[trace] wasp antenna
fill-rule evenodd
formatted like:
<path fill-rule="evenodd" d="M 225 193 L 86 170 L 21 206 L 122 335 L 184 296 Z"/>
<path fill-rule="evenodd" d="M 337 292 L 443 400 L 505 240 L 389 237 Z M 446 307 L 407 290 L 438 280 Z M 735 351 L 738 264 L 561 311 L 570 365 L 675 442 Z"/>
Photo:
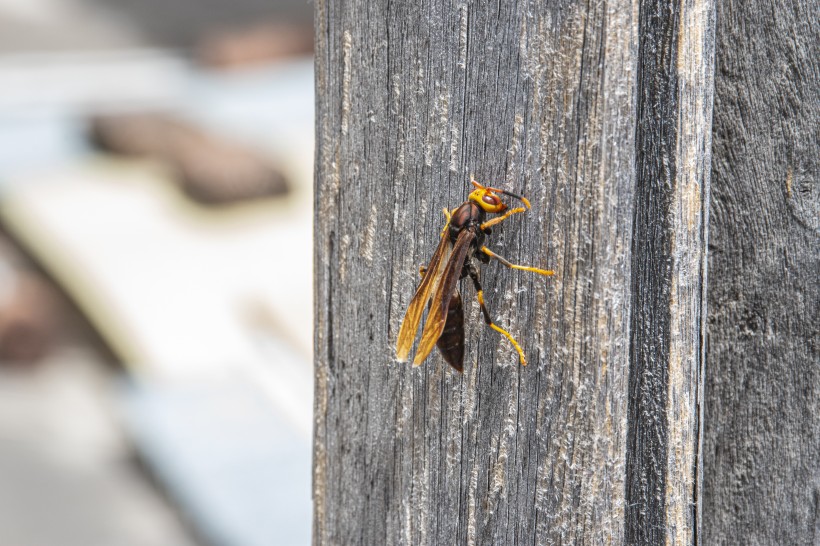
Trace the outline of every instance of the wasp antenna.
<path fill-rule="evenodd" d="M 525 205 L 527 209 L 532 208 L 528 199 L 522 196 L 505 190 L 492 188 L 492 190 L 498 192 L 516 199 L 520 201 Z"/>
<path fill-rule="evenodd" d="M 516 199 L 520 201 L 525 205 L 527 209 L 532 208 L 528 199 L 518 194 L 499 188 L 490 187 L 486 187 L 478 185 L 475 181 L 472 182 L 480 188 L 488 190 L 488 191 L 508 196 Z"/>

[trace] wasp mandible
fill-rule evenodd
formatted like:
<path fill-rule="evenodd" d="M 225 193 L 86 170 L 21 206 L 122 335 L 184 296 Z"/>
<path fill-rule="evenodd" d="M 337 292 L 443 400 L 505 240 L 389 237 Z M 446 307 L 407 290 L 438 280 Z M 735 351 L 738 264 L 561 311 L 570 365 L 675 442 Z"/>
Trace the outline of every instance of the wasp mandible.
<path fill-rule="evenodd" d="M 492 320 L 484 300 L 479 271 L 474 259 L 486 264 L 492 257 L 509 268 L 529 271 L 546 276 L 554 275 L 554 271 L 513 264 L 492 251 L 484 245 L 485 238 L 491 233 L 491 228 L 513 215 L 530 210 L 530 203 L 525 197 L 497 188 L 486 187 L 471 179 L 475 188 L 464 203 L 451 211 L 443 209 L 447 219 L 439 244 L 427 266 L 420 269 L 422 280 L 409 305 L 398 334 L 396 351 L 399 362 L 407 360 L 419 326 L 425 306 L 429 305 L 429 312 L 413 362 L 414 366 L 421 365 L 436 345 L 446 361 L 460 373 L 463 369 L 464 343 L 464 314 L 458 284 L 461 279 L 468 277 L 472 280 L 484 320 L 489 327 L 505 336 L 517 351 L 522 365 L 526 367 L 526 358 L 521 347 L 511 334 L 495 324 Z M 509 208 L 501 201 L 500 194 L 519 200 L 524 207 Z M 487 220 L 488 213 L 501 215 Z"/>

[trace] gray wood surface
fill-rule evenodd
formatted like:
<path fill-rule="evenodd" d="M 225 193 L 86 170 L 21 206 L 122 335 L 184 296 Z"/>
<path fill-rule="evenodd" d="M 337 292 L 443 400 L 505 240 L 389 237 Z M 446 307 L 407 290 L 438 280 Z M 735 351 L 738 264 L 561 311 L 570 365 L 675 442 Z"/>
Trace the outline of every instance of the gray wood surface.
<path fill-rule="evenodd" d="M 713 153 L 713 179 L 708 302 L 708 352 L 705 393 L 704 478 L 704 544 L 820 545 L 820 82 L 820 2 L 815 0 L 787 2 L 727 0 L 718 4 Z"/>
<path fill-rule="evenodd" d="M 317 114 L 315 265 L 316 373 L 314 466 L 315 544 L 693 544 L 698 539 L 704 283 L 712 93 L 713 5 L 711 1 L 463 3 L 318 0 L 316 4 Z M 444 221 L 441 208 L 458 206 L 467 195 L 470 172 L 481 181 L 529 196 L 534 209 L 495 228 L 488 245 L 510 260 L 558 270 L 550 280 L 490 263 L 483 272 L 487 302 L 498 323 L 518 337 L 531 363 L 522 369 L 510 344 L 482 324 L 477 304 L 469 303 L 465 373 L 455 374 L 435 353 L 420 369 L 394 361 L 395 334 L 418 281 L 418 266 L 430 259 Z M 474 291 L 464 284 L 464 301 L 474 301 Z"/>

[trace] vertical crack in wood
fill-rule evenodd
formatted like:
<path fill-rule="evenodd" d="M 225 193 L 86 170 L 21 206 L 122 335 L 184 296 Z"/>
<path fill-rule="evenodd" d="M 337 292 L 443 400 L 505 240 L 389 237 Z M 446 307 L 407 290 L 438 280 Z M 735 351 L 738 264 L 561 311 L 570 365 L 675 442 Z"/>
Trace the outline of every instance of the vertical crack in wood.
<path fill-rule="evenodd" d="M 638 88 L 636 130 L 636 184 L 632 252 L 632 302 L 626 476 L 626 523 L 625 536 L 627 544 L 660 544 L 665 542 L 668 427 L 666 408 L 667 399 L 671 335 L 672 245 L 672 205 L 676 182 L 676 158 L 678 121 L 677 38 L 679 5 L 667 0 L 642 0 L 639 10 Z"/>

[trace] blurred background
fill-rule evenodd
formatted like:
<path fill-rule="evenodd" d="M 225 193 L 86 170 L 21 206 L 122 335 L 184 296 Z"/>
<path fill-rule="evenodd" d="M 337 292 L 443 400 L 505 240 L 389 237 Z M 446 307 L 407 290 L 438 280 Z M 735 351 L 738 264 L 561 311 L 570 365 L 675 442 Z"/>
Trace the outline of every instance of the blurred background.
<path fill-rule="evenodd" d="M 0 0 L 0 546 L 308 545 L 311 527 L 312 319 L 312 193 L 313 117 L 312 6 L 303 0 Z"/>

